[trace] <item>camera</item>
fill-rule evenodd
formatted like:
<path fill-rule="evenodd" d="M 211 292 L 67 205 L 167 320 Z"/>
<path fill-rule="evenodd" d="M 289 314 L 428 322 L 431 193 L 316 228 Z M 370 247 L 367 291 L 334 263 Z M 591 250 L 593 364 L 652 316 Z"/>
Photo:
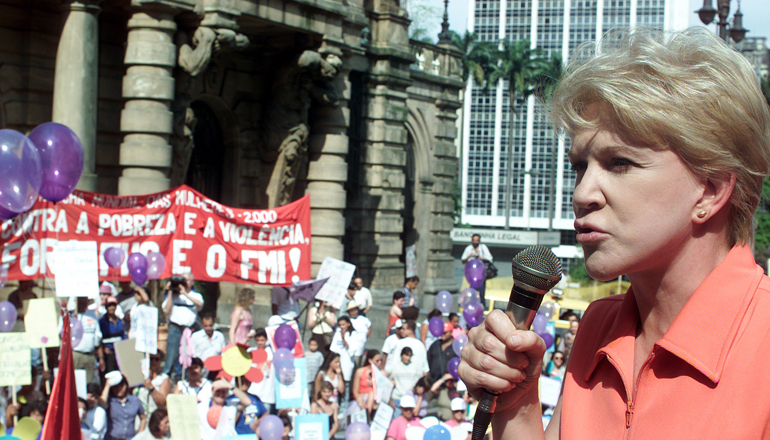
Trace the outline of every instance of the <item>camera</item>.
<path fill-rule="evenodd" d="M 180 292 L 180 285 L 186 284 L 187 279 L 183 276 L 177 275 L 175 275 L 171 277 L 169 290 L 173 293 L 175 294 L 179 294 Z"/>

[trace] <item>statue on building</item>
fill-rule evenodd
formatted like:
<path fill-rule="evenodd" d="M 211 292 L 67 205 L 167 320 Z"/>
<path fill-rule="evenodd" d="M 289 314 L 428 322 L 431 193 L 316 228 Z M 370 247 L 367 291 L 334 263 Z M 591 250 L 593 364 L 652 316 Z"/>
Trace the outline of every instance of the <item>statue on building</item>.
<path fill-rule="evenodd" d="M 339 99 L 339 93 L 334 83 L 335 78 L 342 64 L 340 58 L 333 54 L 322 55 L 316 51 L 306 50 L 291 62 L 278 70 L 274 81 L 271 86 L 272 94 L 264 122 L 264 136 L 265 144 L 261 152 L 262 159 L 267 162 L 276 161 L 267 189 L 268 207 L 273 208 L 290 202 L 302 164 L 307 160 L 308 139 L 310 134 L 308 116 L 311 103 L 315 102 L 322 105 L 335 105 Z"/>

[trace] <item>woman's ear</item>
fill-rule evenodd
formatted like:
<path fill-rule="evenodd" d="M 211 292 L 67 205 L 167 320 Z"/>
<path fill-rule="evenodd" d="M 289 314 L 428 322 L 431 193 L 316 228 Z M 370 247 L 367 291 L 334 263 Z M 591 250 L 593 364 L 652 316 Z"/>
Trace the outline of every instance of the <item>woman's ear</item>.
<path fill-rule="evenodd" d="M 713 217 L 725 207 L 729 201 L 735 187 L 736 179 L 736 175 L 726 173 L 717 177 L 708 178 L 704 184 L 703 193 L 700 199 L 696 205 L 692 216 L 694 221 L 700 224 L 704 223 Z"/>

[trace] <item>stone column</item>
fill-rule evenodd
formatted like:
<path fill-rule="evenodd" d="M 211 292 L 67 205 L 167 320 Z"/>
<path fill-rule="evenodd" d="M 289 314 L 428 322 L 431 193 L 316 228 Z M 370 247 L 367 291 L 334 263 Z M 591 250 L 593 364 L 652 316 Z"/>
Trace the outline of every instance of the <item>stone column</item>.
<path fill-rule="evenodd" d="M 349 143 L 347 132 L 350 116 L 348 105 L 350 98 L 350 84 L 348 77 L 350 70 L 344 67 L 338 74 L 335 81 L 341 97 L 336 107 L 319 107 L 312 109 L 310 117 L 309 157 L 306 194 L 310 194 L 312 239 L 312 275 L 314 278 L 325 256 L 340 259 L 344 258 L 344 247 L 342 241 L 345 234 L 346 183 L 348 175 L 348 167 L 346 161 Z M 331 50 L 336 55 L 341 56 L 342 52 Z"/>
<path fill-rule="evenodd" d="M 173 114 L 170 108 L 174 98 L 175 84 L 173 76 L 177 51 L 173 38 L 176 28 L 172 13 L 166 10 L 143 7 L 141 11 L 134 14 L 128 22 L 129 31 L 125 59 L 127 71 L 123 79 L 122 95 L 127 100 L 121 115 L 121 130 L 125 135 L 120 151 L 120 165 L 125 167 L 119 180 L 118 191 L 121 195 L 154 193 L 168 189 L 170 185 L 169 172 L 172 162 L 172 148 L 168 143 L 173 130 Z"/>
<path fill-rule="evenodd" d="M 52 120 L 67 126 L 75 132 L 83 146 L 85 159 L 83 173 L 76 188 L 95 192 L 97 177 L 95 173 L 97 108 L 98 90 L 98 53 L 99 49 L 98 14 L 100 10 L 96 1 L 87 0 L 73 2 L 69 4 L 65 23 L 60 38 L 56 56 Z"/>

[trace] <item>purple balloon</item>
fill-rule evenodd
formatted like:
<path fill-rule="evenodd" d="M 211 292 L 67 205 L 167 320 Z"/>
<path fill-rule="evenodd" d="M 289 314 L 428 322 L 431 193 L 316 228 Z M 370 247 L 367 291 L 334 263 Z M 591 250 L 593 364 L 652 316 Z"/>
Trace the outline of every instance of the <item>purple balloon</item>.
<path fill-rule="evenodd" d="M 279 417 L 274 415 L 266 415 L 261 421 L 258 426 L 259 438 L 263 440 L 279 440 L 283 437 L 284 427 L 283 423 Z"/>
<path fill-rule="evenodd" d="M 460 363 L 460 358 L 458 357 L 453 357 L 448 361 L 447 368 L 447 372 L 451 374 L 454 378 L 456 380 L 460 379 L 459 378 L 458 371 L 458 367 Z"/>
<path fill-rule="evenodd" d="M 0 183 L 0 207 L 12 213 L 19 213 L 27 211 L 34 205 L 40 190 L 42 180 L 40 156 L 33 142 L 19 132 L 8 129 L 1 129 L 0 134 Z"/>
<path fill-rule="evenodd" d="M 125 253 L 122 248 L 115 247 L 111 247 L 106 249 L 104 253 L 104 258 L 108 266 L 116 269 L 120 267 L 123 263 L 125 259 Z"/>
<path fill-rule="evenodd" d="M 438 316 L 435 316 L 430 319 L 428 324 L 428 328 L 431 334 L 436 337 L 440 337 L 444 331 L 444 322 L 442 318 Z"/>
<path fill-rule="evenodd" d="M 144 286 L 148 279 L 147 274 L 147 270 L 140 267 L 138 267 L 131 271 L 130 272 L 130 276 L 133 282 L 138 286 Z"/>
<path fill-rule="evenodd" d="M 281 367 L 277 369 L 277 373 L 278 377 L 280 383 L 284 385 L 291 385 L 296 378 L 296 372 L 293 366 L 282 365 Z"/>
<path fill-rule="evenodd" d="M 15 324 L 17 317 L 17 310 L 13 304 L 7 301 L 2 301 L 0 304 L 0 332 L 10 332 L 13 328 Z"/>
<path fill-rule="evenodd" d="M 450 311 L 453 301 L 451 293 L 445 290 L 437 293 L 436 298 L 436 305 L 437 309 L 443 313 L 447 313 Z"/>
<path fill-rule="evenodd" d="M 461 356 L 461 350 L 466 346 L 468 342 L 468 338 L 466 334 L 462 334 L 453 340 L 452 345 L 453 350 L 457 356 Z"/>
<path fill-rule="evenodd" d="M 347 428 L 345 434 L 345 440 L 370 440 L 371 436 L 370 431 L 370 427 L 366 423 L 359 421 L 350 424 Z"/>
<path fill-rule="evenodd" d="M 286 324 L 282 324 L 277 328 L 274 336 L 274 340 L 277 348 L 284 348 L 289 350 L 293 349 L 296 343 L 296 333 L 292 327 Z"/>
<path fill-rule="evenodd" d="M 548 320 L 546 316 L 541 313 L 537 313 L 533 321 L 532 328 L 534 332 L 539 333 L 546 331 L 546 325 Z"/>
<path fill-rule="evenodd" d="M 50 122 L 38 126 L 30 132 L 29 137 L 36 146 L 40 156 L 40 162 L 42 169 L 42 184 L 40 188 L 40 196 L 52 202 L 58 202 L 68 197 L 72 192 L 80 179 L 83 170 L 84 160 L 84 151 L 80 140 L 72 130 L 61 124 Z"/>
<path fill-rule="evenodd" d="M 82 324 L 80 321 L 74 318 L 70 318 L 70 335 L 71 339 L 72 347 L 76 347 L 80 343 L 83 336 L 83 332 L 84 332 Z M 63 335 L 63 329 L 62 332 Z"/>
<path fill-rule="evenodd" d="M 13 218 L 19 214 L 6 209 L 2 207 L 0 207 L 0 220 L 9 220 Z"/>
<path fill-rule="evenodd" d="M 483 320 L 484 314 L 483 316 L 484 309 L 482 305 L 478 302 L 472 302 L 467 304 L 463 311 L 463 316 L 467 324 L 472 327 L 478 326 Z"/>
<path fill-rule="evenodd" d="M 479 294 L 477 290 L 472 288 L 467 288 L 462 290 L 459 296 L 458 301 L 459 306 L 464 309 L 468 303 L 473 302 L 480 302 L 480 298 Z"/>
<path fill-rule="evenodd" d="M 554 343 L 554 336 L 549 333 L 545 332 L 543 333 L 538 333 L 539 335 L 543 340 L 545 342 L 546 348 L 550 348 Z"/>
<path fill-rule="evenodd" d="M 284 348 L 278 348 L 275 352 L 273 359 L 273 363 L 276 369 L 277 370 L 284 366 L 287 366 L 293 368 L 294 362 L 294 357 L 290 349 Z"/>
<path fill-rule="evenodd" d="M 471 288 L 478 289 L 484 284 L 486 271 L 484 263 L 478 259 L 471 259 L 466 263 L 464 271 L 465 276 Z"/>
<path fill-rule="evenodd" d="M 148 266 L 146 257 L 140 253 L 131 253 L 128 257 L 127 265 L 129 272 L 133 272 L 137 268 L 141 268 L 145 273 Z"/>
<path fill-rule="evenodd" d="M 150 252 L 147 257 L 148 262 L 147 275 L 149 279 L 159 279 L 162 275 L 165 268 L 165 258 L 163 254 L 155 252 Z"/>

